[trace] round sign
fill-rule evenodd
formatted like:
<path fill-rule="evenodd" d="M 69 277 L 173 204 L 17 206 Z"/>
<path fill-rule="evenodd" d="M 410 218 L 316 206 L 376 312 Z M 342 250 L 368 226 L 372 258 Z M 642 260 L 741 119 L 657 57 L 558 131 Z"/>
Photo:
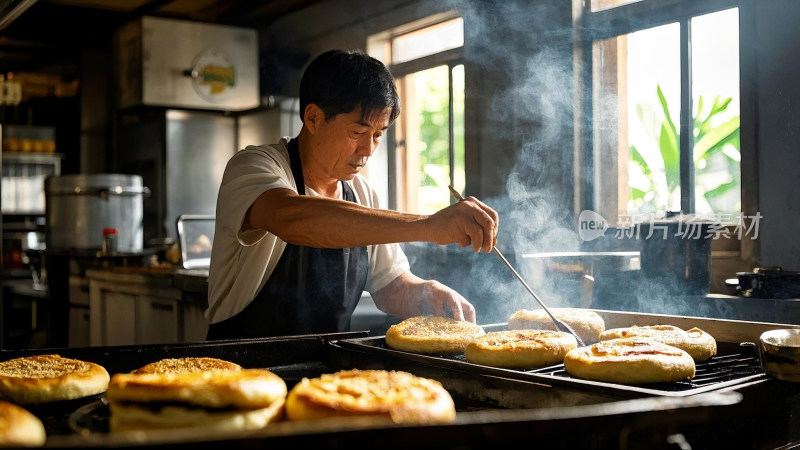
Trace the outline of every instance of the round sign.
<path fill-rule="evenodd" d="M 211 101 L 222 99 L 234 89 L 236 80 L 234 67 L 223 52 L 217 49 L 208 49 L 198 54 L 195 59 L 191 73 L 195 89 L 202 98 Z"/>

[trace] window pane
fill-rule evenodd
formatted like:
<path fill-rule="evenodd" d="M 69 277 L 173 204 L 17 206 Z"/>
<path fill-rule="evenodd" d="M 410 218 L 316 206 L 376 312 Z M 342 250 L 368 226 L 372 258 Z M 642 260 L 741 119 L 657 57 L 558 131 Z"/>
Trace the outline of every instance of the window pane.
<path fill-rule="evenodd" d="M 450 195 L 448 187 L 450 183 L 449 132 L 449 95 L 448 66 L 440 66 L 435 68 L 414 73 L 398 79 L 404 107 L 404 116 L 402 130 L 398 130 L 398 138 L 405 142 L 405 151 L 398 149 L 398 167 L 401 173 L 399 178 L 406 182 L 405 192 L 400 192 L 399 207 L 409 212 L 430 214 L 450 204 Z"/>
<path fill-rule="evenodd" d="M 628 189 L 627 211 L 660 215 L 664 211 L 680 211 L 680 167 L 679 144 L 680 102 L 680 53 L 679 24 L 669 24 L 654 28 L 629 34 L 627 38 L 627 88 L 625 96 L 627 109 L 627 143 Z"/>
<path fill-rule="evenodd" d="M 397 64 L 455 48 L 462 47 L 464 41 L 463 18 L 456 18 L 428 27 L 395 37 L 392 41 L 392 63 Z"/>
<path fill-rule="evenodd" d="M 702 214 L 735 214 L 741 211 L 741 187 L 739 121 L 740 112 L 739 97 L 739 62 L 738 9 L 732 9 L 694 18 L 691 22 L 692 44 L 692 82 L 694 125 L 695 211 Z"/>
<path fill-rule="evenodd" d="M 678 211 L 680 207 L 679 139 L 680 97 L 680 40 L 678 24 L 670 24 L 594 43 L 593 49 L 593 98 L 595 173 L 595 203 L 597 211 L 606 218 L 616 218 L 622 215 L 640 213 L 662 217 L 665 211 Z"/>

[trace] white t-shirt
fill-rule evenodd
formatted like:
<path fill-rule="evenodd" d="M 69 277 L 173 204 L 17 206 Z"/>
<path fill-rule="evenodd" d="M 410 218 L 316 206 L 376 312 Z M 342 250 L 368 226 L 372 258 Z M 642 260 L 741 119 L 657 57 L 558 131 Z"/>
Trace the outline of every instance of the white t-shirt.
<path fill-rule="evenodd" d="M 279 143 L 271 146 L 249 146 L 235 154 L 227 164 L 220 187 L 217 202 L 215 231 L 209 271 L 209 307 L 204 314 L 210 323 L 216 323 L 231 317 L 244 309 L 261 289 L 277 264 L 286 244 L 275 235 L 261 230 L 242 231 L 241 227 L 247 210 L 263 192 L 276 188 L 285 188 L 297 191 L 291 170 L 287 146 L 289 138 L 282 138 Z M 409 268 L 408 259 L 397 243 L 367 246 L 369 258 L 369 273 L 365 290 L 371 293 L 379 290 Z M 353 190 L 358 204 L 373 208 L 379 208 L 378 196 L 369 183 L 362 175 L 357 175 L 353 180 L 347 182 Z M 318 196 L 316 192 L 306 187 L 306 195 Z M 322 220 L 320 226 L 325 227 Z"/>

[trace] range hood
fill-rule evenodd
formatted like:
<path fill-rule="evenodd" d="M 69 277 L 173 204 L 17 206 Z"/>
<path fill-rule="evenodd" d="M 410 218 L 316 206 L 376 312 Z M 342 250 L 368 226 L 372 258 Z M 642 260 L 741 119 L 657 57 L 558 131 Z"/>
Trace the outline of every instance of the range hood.
<path fill-rule="evenodd" d="M 122 27 L 115 36 L 115 55 L 118 71 L 118 104 L 121 109 L 143 106 L 152 106 L 229 111 L 243 111 L 260 106 L 258 60 L 258 32 L 253 29 L 181 20 L 145 16 Z"/>

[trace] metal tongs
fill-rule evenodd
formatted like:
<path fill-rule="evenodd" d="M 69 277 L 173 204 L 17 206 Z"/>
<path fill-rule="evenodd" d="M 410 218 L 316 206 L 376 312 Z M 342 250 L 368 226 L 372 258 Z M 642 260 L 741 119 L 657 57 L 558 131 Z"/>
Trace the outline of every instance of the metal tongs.
<path fill-rule="evenodd" d="M 578 335 L 569 325 L 558 319 L 554 316 L 544 303 L 528 285 L 510 263 L 498 249 L 495 245 L 492 248 L 493 251 L 513 274 L 550 317 L 558 331 L 567 332 L 574 336 L 579 347 L 583 347 L 585 345 Z M 463 197 L 450 184 L 449 189 L 453 196 L 459 201 L 463 201 Z"/>

